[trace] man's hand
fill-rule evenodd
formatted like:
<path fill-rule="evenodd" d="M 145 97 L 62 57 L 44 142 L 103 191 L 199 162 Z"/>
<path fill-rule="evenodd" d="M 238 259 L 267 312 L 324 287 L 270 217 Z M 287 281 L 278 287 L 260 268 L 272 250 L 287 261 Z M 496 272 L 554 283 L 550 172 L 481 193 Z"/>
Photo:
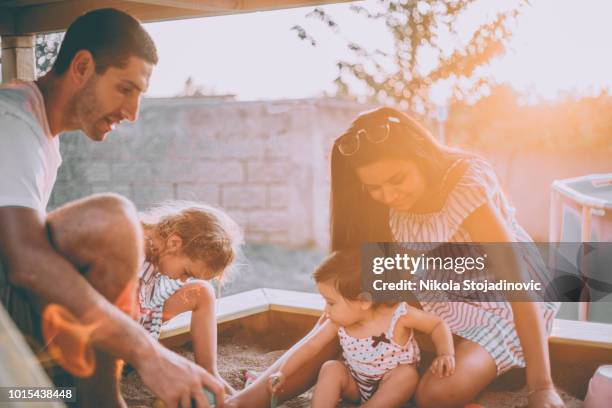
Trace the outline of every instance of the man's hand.
<path fill-rule="evenodd" d="M 224 385 L 216 378 L 200 367 L 156 342 L 151 343 L 153 349 L 152 353 L 144 353 L 135 364 L 135 368 L 139 372 L 144 384 L 170 408 L 181 407 L 191 407 L 191 401 L 195 402 L 197 408 L 206 408 L 210 406 L 203 391 L 203 386 L 214 394 L 216 402 L 215 407 L 222 407 L 224 402 Z"/>

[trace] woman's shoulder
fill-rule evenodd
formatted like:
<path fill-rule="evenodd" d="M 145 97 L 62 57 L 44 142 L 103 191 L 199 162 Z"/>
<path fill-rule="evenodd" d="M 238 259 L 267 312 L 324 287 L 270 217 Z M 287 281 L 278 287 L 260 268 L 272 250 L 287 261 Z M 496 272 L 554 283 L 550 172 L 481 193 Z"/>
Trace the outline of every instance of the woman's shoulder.
<path fill-rule="evenodd" d="M 445 197 L 445 201 L 452 198 L 453 195 L 469 193 L 490 196 L 498 189 L 498 182 L 495 171 L 490 163 L 482 157 L 475 155 L 467 155 L 458 158 L 450 165 L 445 174 L 443 180 L 443 193 Z"/>

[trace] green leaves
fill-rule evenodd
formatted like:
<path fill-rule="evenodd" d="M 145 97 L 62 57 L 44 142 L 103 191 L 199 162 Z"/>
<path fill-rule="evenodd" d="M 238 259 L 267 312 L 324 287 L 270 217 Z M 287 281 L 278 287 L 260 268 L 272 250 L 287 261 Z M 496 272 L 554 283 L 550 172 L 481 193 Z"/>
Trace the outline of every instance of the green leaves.
<path fill-rule="evenodd" d="M 477 69 L 505 51 L 504 45 L 511 34 L 511 26 L 522 8 L 528 3 L 524 0 L 519 0 L 515 8 L 503 11 L 488 19 L 481 13 L 483 21 L 473 30 L 467 42 L 453 47 L 449 42 L 449 36 L 456 42 L 460 18 L 477 0 L 433 0 L 429 1 L 407 0 L 380 0 L 369 4 L 350 6 L 353 12 L 372 21 L 382 23 L 391 35 L 393 44 L 392 53 L 379 50 L 370 50 L 356 42 L 344 37 L 347 47 L 352 55 L 350 59 L 338 61 L 338 77 L 336 81 L 339 95 L 349 91 L 356 80 L 366 85 L 372 100 L 381 103 L 403 106 L 414 111 L 425 113 L 432 108 L 429 93 L 431 87 L 441 80 L 452 79 L 456 83 L 459 78 L 472 78 Z M 306 16 L 318 20 L 330 27 L 336 34 L 340 33 L 340 27 L 325 10 L 318 8 Z M 315 46 L 316 42 L 301 26 L 297 36 Z M 435 59 L 435 63 L 423 63 L 425 53 Z"/>

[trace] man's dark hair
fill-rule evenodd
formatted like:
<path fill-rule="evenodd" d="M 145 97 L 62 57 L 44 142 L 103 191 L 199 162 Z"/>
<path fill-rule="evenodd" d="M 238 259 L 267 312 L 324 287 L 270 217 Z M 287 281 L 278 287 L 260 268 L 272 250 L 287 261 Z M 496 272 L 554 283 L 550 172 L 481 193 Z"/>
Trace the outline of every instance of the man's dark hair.
<path fill-rule="evenodd" d="M 115 9 L 108 8 L 91 11 L 81 16 L 72 23 L 65 34 L 58 56 L 53 67 L 53 71 L 60 75 L 66 72 L 76 53 L 82 50 L 88 50 L 92 55 L 96 65 L 96 72 L 101 75 L 110 67 L 125 67 L 130 57 L 135 56 L 141 58 L 150 63 L 157 64 L 158 58 L 155 44 L 138 20 L 123 12 Z"/>

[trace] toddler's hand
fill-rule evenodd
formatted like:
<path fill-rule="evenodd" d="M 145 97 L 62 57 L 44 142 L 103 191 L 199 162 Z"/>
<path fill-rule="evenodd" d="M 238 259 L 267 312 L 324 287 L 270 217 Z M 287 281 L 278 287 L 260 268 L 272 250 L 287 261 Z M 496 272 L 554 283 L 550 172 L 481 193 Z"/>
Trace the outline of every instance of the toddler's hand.
<path fill-rule="evenodd" d="M 273 395 L 281 391 L 284 384 L 286 380 L 286 377 L 282 372 L 278 371 L 277 372 L 271 375 L 268 380 L 268 388 L 271 393 Z"/>
<path fill-rule="evenodd" d="M 453 374 L 455 369 L 455 359 L 454 355 L 444 354 L 436 357 L 432 363 L 430 368 L 433 374 L 438 376 L 440 378 L 449 376 Z"/>

